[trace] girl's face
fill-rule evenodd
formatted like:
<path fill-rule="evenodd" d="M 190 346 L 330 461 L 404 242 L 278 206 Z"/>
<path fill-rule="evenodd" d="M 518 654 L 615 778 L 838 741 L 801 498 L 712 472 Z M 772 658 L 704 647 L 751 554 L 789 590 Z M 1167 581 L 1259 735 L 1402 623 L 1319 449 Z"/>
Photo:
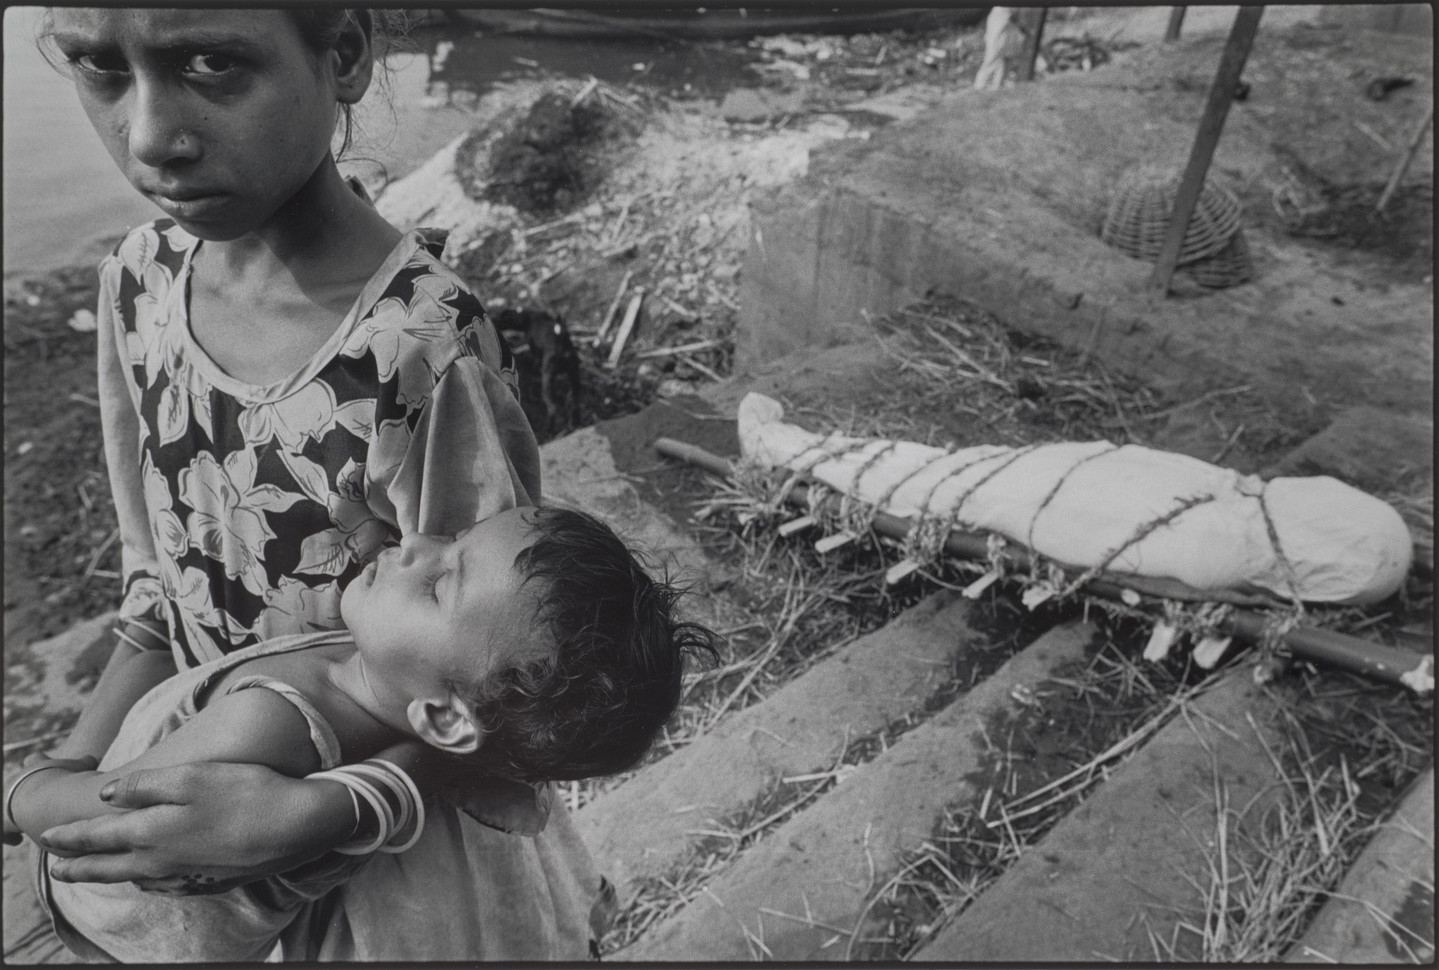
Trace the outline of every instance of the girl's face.
<path fill-rule="evenodd" d="M 545 649 L 532 621 L 536 604 L 513 561 L 531 541 L 530 509 L 513 509 L 485 520 L 451 538 L 420 535 L 405 536 L 398 548 L 388 547 L 347 586 L 342 597 L 341 613 L 357 645 L 369 683 L 379 699 L 388 704 L 445 692 L 448 682 L 477 682 L 494 666 Z"/>
<path fill-rule="evenodd" d="M 70 65 L 81 103 L 105 146 L 132 185 L 188 231 L 203 239 L 227 241 L 261 228 L 305 185 L 328 155 L 340 104 L 358 101 L 369 81 L 368 46 L 363 50 L 362 78 L 336 49 L 317 54 L 305 44 L 292 18 L 282 10 L 164 9 L 56 9 L 52 11 L 54 44 Z"/>

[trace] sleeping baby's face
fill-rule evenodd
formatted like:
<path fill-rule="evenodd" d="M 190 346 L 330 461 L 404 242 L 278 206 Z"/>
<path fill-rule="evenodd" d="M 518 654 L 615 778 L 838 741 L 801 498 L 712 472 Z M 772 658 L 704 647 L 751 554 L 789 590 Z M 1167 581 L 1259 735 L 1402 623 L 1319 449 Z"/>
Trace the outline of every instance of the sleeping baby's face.
<path fill-rule="evenodd" d="M 398 548 L 387 548 L 344 590 L 341 613 L 358 647 L 369 682 L 378 695 L 389 694 L 394 700 L 431 695 L 450 683 L 476 683 L 498 664 L 511 663 L 544 649 L 545 638 L 534 635 L 535 599 L 532 590 L 522 588 L 524 577 L 513 565 L 517 556 L 531 542 L 532 530 L 528 517 L 533 509 L 523 508 L 500 513 L 451 537 L 415 535 L 405 537 Z"/>

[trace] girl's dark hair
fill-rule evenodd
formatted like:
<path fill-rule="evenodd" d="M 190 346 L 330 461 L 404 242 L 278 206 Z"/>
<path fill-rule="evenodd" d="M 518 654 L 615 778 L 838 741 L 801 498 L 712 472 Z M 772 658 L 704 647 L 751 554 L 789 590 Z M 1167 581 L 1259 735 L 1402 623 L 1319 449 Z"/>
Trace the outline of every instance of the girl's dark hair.
<path fill-rule="evenodd" d="M 701 625 L 675 620 L 674 605 L 681 592 L 669 583 L 651 578 L 634 555 L 610 528 L 587 514 L 558 508 L 539 508 L 534 515 L 535 541 L 517 555 L 515 566 L 529 581 L 541 584 L 535 618 L 543 634 L 552 637 L 558 648 L 551 657 L 507 667 L 475 685 L 456 685 L 457 692 L 468 702 L 485 739 L 476 753 L 465 759 L 472 769 L 521 781 L 569 780 L 616 773 L 634 766 L 643 756 L 679 703 L 686 658 L 716 660 L 715 635 Z"/>
<path fill-rule="evenodd" d="M 285 8 L 292 18 L 302 39 L 313 52 L 320 55 L 333 48 L 347 29 L 357 26 L 370 41 L 375 65 L 374 80 L 383 87 L 387 85 L 388 71 L 385 60 L 386 54 L 409 49 L 409 23 L 406 11 L 363 8 L 351 8 L 305 5 Z M 334 152 L 338 159 L 351 145 L 354 126 L 351 104 L 342 105 L 342 137 L 340 147 Z"/>

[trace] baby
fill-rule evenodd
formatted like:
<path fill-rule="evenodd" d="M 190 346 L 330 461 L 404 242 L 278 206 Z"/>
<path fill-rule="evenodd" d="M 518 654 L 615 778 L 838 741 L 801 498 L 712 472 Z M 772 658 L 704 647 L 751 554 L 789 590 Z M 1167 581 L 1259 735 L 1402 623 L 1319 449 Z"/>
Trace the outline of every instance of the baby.
<path fill-rule="evenodd" d="M 555 508 L 517 508 L 487 519 L 450 538 L 414 535 L 385 550 L 345 589 L 341 606 L 348 630 L 269 640 L 171 678 L 152 690 L 132 709 L 97 771 L 33 770 L 12 783 L 5 801 L 5 832 L 20 831 L 39 841 L 47 828 L 103 811 L 106 784 L 134 769 L 204 761 L 260 763 L 295 777 L 321 774 L 349 787 L 355 805 L 356 836 L 349 845 L 295 871 L 213 895 L 166 896 L 147 893 L 130 884 L 66 884 L 49 878 L 47 853 L 38 853 L 39 889 L 63 941 L 82 957 L 143 961 L 263 960 L 306 902 L 319 898 L 354 873 L 373 850 L 401 851 L 419 837 L 425 811 L 417 793 L 381 760 L 353 765 L 405 738 L 418 738 L 477 776 L 527 782 L 583 778 L 623 771 L 638 762 L 678 703 L 686 656 L 714 655 L 711 632 L 673 617 L 676 589 L 649 577 L 615 533 L 587 514 Z M 455 917 L 460 900 L 435 899 L 431 908 L 437 933 Z"/>

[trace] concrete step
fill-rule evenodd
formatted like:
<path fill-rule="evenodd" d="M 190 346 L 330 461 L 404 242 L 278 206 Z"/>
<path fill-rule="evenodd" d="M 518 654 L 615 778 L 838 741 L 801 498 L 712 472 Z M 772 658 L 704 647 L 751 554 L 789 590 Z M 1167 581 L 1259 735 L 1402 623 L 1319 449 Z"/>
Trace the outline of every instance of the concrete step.
<path fill-rule="evenodd" d="M 1394 963 L 1433 964 L 1435 957 L 1436 921 L 1434 890 L 1435 855 L 1434 774 L 1432 767 L 1419 778 L 1350 869 L 1339 888 L 1312 921 L 1311 928 L 1285 958 L 1290 962 L 1373 966 Z"/>
<path fill-rule="evenodd" d="M 953 662 L 981 638 L 965 623 L 971 603 L 950 592 L 934 595 L 878 631 L 858 639 L 759 703 L 727 716 L 709 732 L 586 805 L 577 815 L 579 829 L 614 881 L 621 886 L 664 875 L 682 860 L 697 840 L 696 830 L 715 827 L 715 821 L 738 812 L 789 777 L 824 771 L 835 766 L 850 742 L 877 732 L 892 721 L 920 710 L 942 685 Z"/>
<path fill-rule="evenodd" d="M 647 961 L 776 959 L 789 962 L 849 958 L 851 934 L 859 928 L 870 895 L 899 868 L 903 856 L 927 839 L 946 804 L 983 797 L 972 781 L 988 751 L 984 727 L 993 717 L 1021 706 L 1015 696 L 1031 692 L 1063 663 L 1081 658 L 1094 631 L 1078 624 L 1054 629 L 1005 663 L 1001 668 L 851 774 L 822 797 L 748 850 L 733 866 L 705 885 L 705 890 L 676 917 L 660 925 L 618 955 L 618 959 Z"/>
<path fill-rule="evenodd" d="M 1210 867 L 1223 865 L 1226 845 L 1237 845 L 1240 830 L 1254 830 L 1279 792 L 1277 770 L 1269 752 L 1278 750 L 1277 707 L 1253 681 L 1250 668 L 1241 667 L 1179 712 L 1096 790 L 1021 858 L 969 908 L 914 955 L 917 960 L 1002 962 L 1198 960 L 1197 940 L 1176 927 L 1203 912 L 1203 892 Z M 1175 954 L 1156 952 L 1151 940 L 1173 941 Z"/>

